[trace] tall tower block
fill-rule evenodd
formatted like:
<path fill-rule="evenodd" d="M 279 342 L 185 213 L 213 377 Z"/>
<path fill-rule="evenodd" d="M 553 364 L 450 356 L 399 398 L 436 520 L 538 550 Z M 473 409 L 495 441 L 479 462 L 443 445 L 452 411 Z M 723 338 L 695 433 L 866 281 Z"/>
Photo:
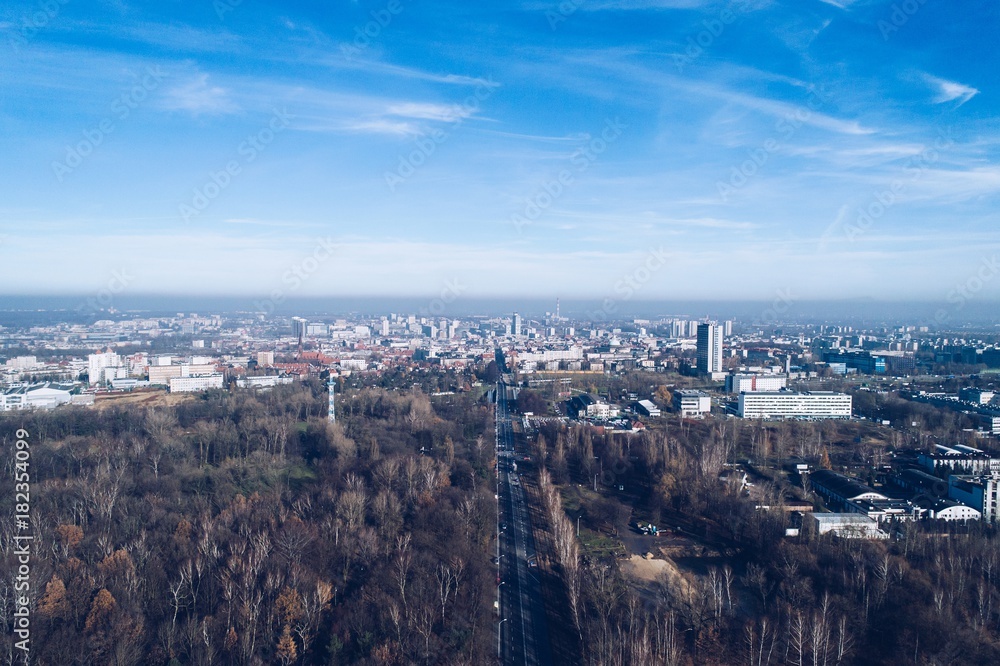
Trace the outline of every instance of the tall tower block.
<path fill-rule="evenodd" d="M 332 423 L 336 422 L 335 407 L 335 387 L 336 383 L 332 376 L 328 381 L 328 421 Z"/>

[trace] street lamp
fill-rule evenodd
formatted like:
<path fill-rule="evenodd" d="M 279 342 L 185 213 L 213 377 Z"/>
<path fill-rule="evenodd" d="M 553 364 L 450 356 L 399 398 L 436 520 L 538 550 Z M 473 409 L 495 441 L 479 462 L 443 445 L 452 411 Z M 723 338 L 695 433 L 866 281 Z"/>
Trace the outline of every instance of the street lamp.
<path fill-rule="evenodd" d="M 506 621 L 510 618 L 503 618 L 498 625 L 498 652 L 497 650 L 498 660 L 501 656 L 501 648 L 502 628 L 502 623 Z"/>

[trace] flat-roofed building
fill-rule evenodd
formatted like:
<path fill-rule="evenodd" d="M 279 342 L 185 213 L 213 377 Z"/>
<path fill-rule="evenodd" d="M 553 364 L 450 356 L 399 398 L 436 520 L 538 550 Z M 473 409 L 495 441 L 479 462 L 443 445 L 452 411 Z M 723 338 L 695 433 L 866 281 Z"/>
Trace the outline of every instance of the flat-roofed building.
<path fill-rule="evenodd" d="M 808 419 L 851 418 L 852 397 L 847 394 L 825 391 L 796 392 L 792 391 L 775 391 L 773 392 L 741 393 L 738 399 L 738 413 L 741 418 L 762 419 L 786 419 L 791 418 Z"/>
<path fill-rule="evenodd" d="M 741 373 L 737 374 L 727 375 L 726 379 L 725 390 L 729 393 L 754 392 L 771 392 L 778 391 L 787 387 L 787 375 L 763 375 L 755 373 Z"/>
<path fill-rule="evenodd" d="M 997 520 L 1000 503 L 1000 473 L 995 472 L 985 475 L 953 475 L 949 477 L 948 497 L 980 512 L 983 520 L 991 523 Z"/>
<path fill-rule="evenodd" d="M 839 537 L 844 538 L 886 539 L 890 536 L 881 530 L 876 521 L 863 515 L 855 513 L 811 513 L 808 514 L 817 535 L 833 534 Z"/>
<path fill-rule="evenodd" d="M 677 390 L 673 392 L 673 408 L 684 418 L 692 417 L 699 418 L 711 411 L 711 398 L 707 393 L 696 390 Z"/>
<path fill-rule="evenodd" d="M 223 375 L 220 373 L 210 375 L 182 377 L 174 377 L 169 380 L 169 388 L 171 393 L 182 392 L 193 392 L 211 389 L 219 389 L 223 388 Z"/>

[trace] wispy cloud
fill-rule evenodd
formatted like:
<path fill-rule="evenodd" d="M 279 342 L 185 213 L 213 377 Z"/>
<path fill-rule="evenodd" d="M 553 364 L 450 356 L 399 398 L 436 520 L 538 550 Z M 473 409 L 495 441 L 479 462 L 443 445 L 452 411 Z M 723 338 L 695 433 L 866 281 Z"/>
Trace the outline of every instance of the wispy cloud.
<path fill-rule="evenodd" d="M 961 83 L 940 78 L 929 74 L 924 74 L 926 82 L 933 87 L 936 93 L 933 102 L 939 104 L 946 103 L 958 100 L 956 107 L 961 106 L 970 100 L 980 92 L 978 89 Z"/>
<path fill-rule="evenodd" d="M 208 73 L 198 73 L 186 81 L 168 90 L 164 98 L 163 104 L 166 109 L 186 111 L 196 115 L 224 115 L 239 112 L 240 108 L 231 98 L 230 91 L 224 87 L 210 84 Z"/>

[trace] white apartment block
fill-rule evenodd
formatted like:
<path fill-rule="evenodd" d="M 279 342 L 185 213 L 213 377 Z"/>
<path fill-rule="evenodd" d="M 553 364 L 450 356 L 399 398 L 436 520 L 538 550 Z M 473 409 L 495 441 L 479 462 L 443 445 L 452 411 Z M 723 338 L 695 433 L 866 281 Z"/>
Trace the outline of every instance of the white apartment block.
<path fill-rule="evenodd" d="M 88 355 L 88 375 L 90 385 L 99 384 L 118 377 L 117 372 L 106 373 L 107 368 L 117 368 L 122 366 L 122 361 L 120 356 L 114 352 L 108 351 L 108 352 L 92 354 Z"/>
<path fill-rule="evenodd" d="M 852 400 L 850 395 L 835 392 L 819 391 L 805 392 L 777 391 L 773 392 L 743 393 L 739 394 L 738 413 L 741 418 L 758 419 L 784 419 L 789 418 L 808 419 L 851 418 Z"/>

